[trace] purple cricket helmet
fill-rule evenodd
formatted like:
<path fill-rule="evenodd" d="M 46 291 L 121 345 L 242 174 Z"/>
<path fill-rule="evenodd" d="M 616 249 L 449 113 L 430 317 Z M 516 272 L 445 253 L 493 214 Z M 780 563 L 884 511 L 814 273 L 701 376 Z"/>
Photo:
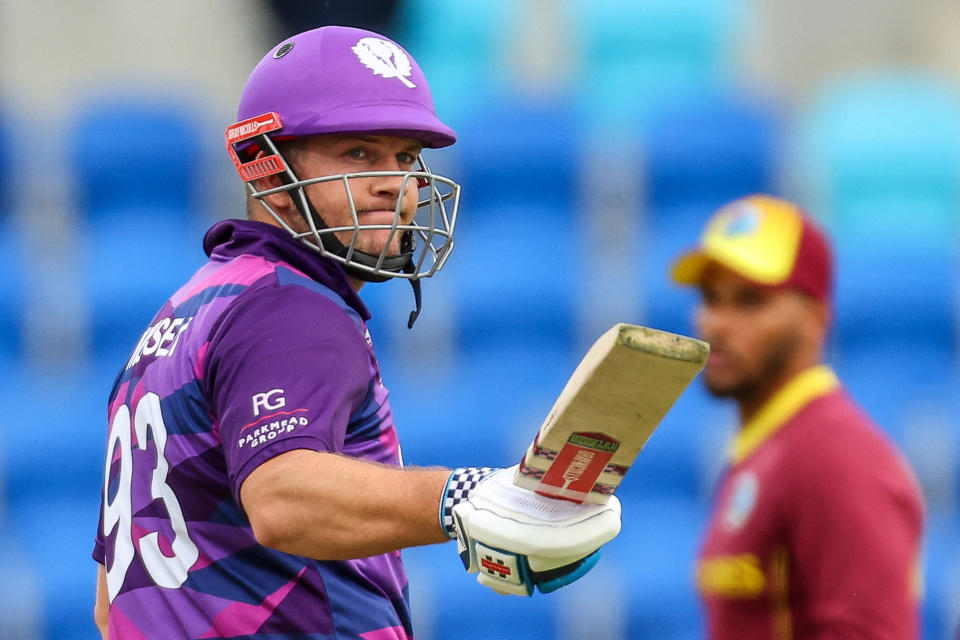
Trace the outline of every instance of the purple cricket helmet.
<path fill-rule="evenodd" d="M 270 112 L 279 113 L 284 127 L 277 135 L 284 138 L 333 133 L 362 133 L 394 135 L 419 139 L 426 147 L 439 148 L 453 145 L 457 135 L 437 117 L 427 80 L 416 61 L 399 45 L 377 33 L 350 27 L 328 26 L 301 33 L 285 40 L 262 58 L 249 77 L 240 100 L 237 119 L 241 121 Z"/>
<path fill-rule="evenodd" d="M 324 256 L 341 263 L 349 276 L 374 283 L 393 278 L 406 279 L 412 283 L 417 307 L 410 319 L 410 327 L 420 310 L 420 279 L 431 276 L 444 265 L 453 247 L 453 233 L 459 208 L 460 184 L 432 172 L 420 156 L 413 171 L 371 171 L 321 176 L 298 176 L 274 141 L 330 134 L 389 135 L 419 140 L 425 147 L 440 148 L 454 144 L 456 133 L 437 118 L 427 81 L 414 59 L 396 43 L 374 32 L 349 27 L 327 26 L 296 35 L 275 46 L 254 68 L 241 95 L 237 122 L 226 129 L 227 150 L 250 195 L 259 201 L 280 227 Z M 357 210 L 352 184 L 358 179 L 395 176 L 401 180 L 392 224 L 366 224 Z M 322 182 L 339 182 L 346 190 L 353 225 L 330 228 L 313 206 L 303 187 Z M 269 204 L 265 197 L 279 191 L 288 191 L 308 230 L 297 230 Z M 378 254 L 357 249 L 357 240 L 366 231 L 389 231 L 389 238 Z M 420 192 L 414 220 L 405 224 L 402 219 L 403 193 L 415 185 Z M 283 186 L 267 188 L 260 179 L 278 174 Z M 400 254 L 388 253 L 393 238 L 400 238 Z"/>

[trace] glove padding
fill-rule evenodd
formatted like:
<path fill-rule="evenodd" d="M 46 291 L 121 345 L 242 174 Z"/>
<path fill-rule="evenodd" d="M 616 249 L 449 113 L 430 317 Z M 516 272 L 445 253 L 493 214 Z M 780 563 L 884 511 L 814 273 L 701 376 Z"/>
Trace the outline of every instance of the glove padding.
<path fill-rule="evenodd" d="M 532 595 L 534 588 L 547 593 L 573 582 L 587 573 L 599 559 L 599 548 L 619 534 L 621 507 L 618 499 L 613 495 L 605 505 L 580 504 L 543 496 L 513 484 L 515 467 L 498 470 L 485 477 L 468 496 L 453 507 L 453 517 L 461 559 L 468 572 L 478 572 L 478 582 L 502 594 Z"/>

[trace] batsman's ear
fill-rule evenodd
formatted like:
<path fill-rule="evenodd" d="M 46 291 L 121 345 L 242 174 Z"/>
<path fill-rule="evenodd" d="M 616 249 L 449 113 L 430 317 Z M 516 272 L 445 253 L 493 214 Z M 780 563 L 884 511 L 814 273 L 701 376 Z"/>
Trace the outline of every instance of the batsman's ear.
<path fill-rule="evenodd" d="M 295 206 L 290 193 L 285 190 L 265 196 L 261 198 L 280 215 L 286 218 L 288 214 L 293 215 L 297 214 Z M 283 186 L 284 183 L 279 174 L 271 174 L 256 179 L 251 182 L 258 192 L 260 192 Z M 264 151 L 260 150 L 253 159 L 261 159 L 267 155 Z"/>

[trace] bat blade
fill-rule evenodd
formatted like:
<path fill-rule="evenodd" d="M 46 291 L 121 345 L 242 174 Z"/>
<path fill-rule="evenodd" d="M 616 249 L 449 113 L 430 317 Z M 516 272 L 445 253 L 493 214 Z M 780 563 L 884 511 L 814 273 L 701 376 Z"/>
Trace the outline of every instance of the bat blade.
<path fill-rule="evenodd" d="M 520 464 L 514 479 L 515 484 L 550 497 L 580 502 L 603 503 L 608 500 L 663 417 L 705 364 L 709 353 L 709 345 L 701 340 L 640 326 L 620 323 L 605 332 L 590 348 L 567 382 Z"/>

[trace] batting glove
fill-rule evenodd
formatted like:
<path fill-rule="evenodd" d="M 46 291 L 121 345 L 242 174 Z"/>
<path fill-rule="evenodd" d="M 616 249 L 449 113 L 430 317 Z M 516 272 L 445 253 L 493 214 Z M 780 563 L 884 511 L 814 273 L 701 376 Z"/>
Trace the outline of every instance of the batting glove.
<path fill-rule="evenodd" d="M 455 470 L 449 478 L 441 505 L 441 521 L 451 538 L 456 538 L 461 559 L 467 571 L 478 573 L 478 582 L 502 594 L 532 595 L 534 588 L 546 594 L 573 582 L 587 573 L 598 560 L 600 547 L 619 534 L 621 506 L 615 495 L 604 505 L 580 504 L 546 497 L 512 484 L 516 467 L 506 469 L 464 468 Z"/>

